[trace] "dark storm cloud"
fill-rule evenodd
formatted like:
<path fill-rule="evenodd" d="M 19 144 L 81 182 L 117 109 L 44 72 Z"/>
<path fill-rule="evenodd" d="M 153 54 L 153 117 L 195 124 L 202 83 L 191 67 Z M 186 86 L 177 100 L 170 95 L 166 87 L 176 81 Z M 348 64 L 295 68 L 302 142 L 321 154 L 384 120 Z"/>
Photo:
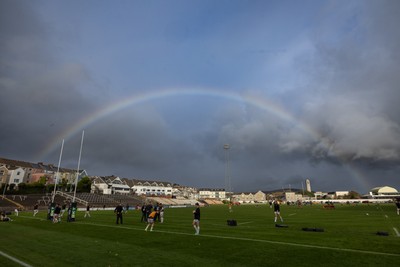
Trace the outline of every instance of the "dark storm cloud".
<path fill-rule="evenodd" d="M 85 126 L 85 136 L 82 165 L 92 175 L 117 175 L 122 177 L 164 180 L 201 187 L 224 187 L 225 144 L 230 144 L 232 189 L 247 191 L 265 189 L 287 188 L 289 184 L 299 188 L 303 179 L 310 178 L 315 189 L 326 190 L 358 189 L 362 192 L 385 183 L 395 186 L 400 185 L 396 180 L 400 158 L 400 110 L 397 102 L 400 97 L 400 64 L 399 1 L 373 1 L 325 2 L 300 11 L 299 16 L 291 21 L 287 5 L 253 6 L 236 16 L 238 5 L 228 14 L 214 10 L 213 17 L 209 18 L 207 2 L 194 16 L 186 9 L 157 10 L 158 17 L 150 20 L 147 14 L 156 11 L 148 6 L 135 5 L 133 17 L 127 7 L 120 5 L 111 10 L 106 1 L 93 10 L 90 0 L 81 6 L 81 1 L 60 2 L 61 8 L 52 2 L 40 1 L 40 8 L 27 1 L 0 1 L 0 90 L 0 125 L 7 125 L 7 131 L 1 131 L 0 156 L 35 162 L 42 161 L 53 163 L 59 158 L 55 149 L 43 158 L 35 158 L 55 138 L 63 139 L 65 133 L 95 110 L 102 110 L 127 97 L 171 87 L 193 88 L 207 86 L 238 93 L 256 92 L 293 114 L 293 121 L 272 110 L 263 110 L 249 103 L 241 103 L 225 99 L 181 98 L 151 100 L 113 113 Z M 76 168 L 81 129 L 77 129 L 75 134 L 65 142 L 63 166 Z M 55 10 L 65 10 L 61 15 Z"/>
<path fill-rule="evenodd" d="M 322 157 L 337 156 L 345 161 L 370 160 L 370 162 L 379 161 L 400 161 L 399 121 L 398 110 L 393 102 L 400 98 L 398 87 L 400 64 L 393 44 L 400 44 L 399 35 L 393 26 L 400 23 L 398 16 L 392 16 L 393 10 L 399 10 L 399 4 L 394 1 L 389 1 L 382 4 L 376 5 L 370 2 L 359 11 L 359 15 L 354 18 L 355 22 L 346 22 L 354 27 L 338 34 L 338 39 L 333 41 L 322 38 L 316 38 L 315 75 L 310 84 L 312 95 L 302 96 L 305 102 L 302 119 L 321 135 L 321 142 L 317 143 L 312 150 L 314 158 Z M 334 17 L 322 30 L 331 30 L 338 18 Z"/>
<path fill-rule="evenodd" d="M 56 62 L 55 47 L 51 46 L 50 38 L 47 33 L 50 26 L 43 23 L 32 10 L 32 3 L 24 1 L 1 1 L 0 16 L 1 20 L 0 27 L 0 42 L 1 46 L 0 63 L 0 84 L 2 96 L 0 100 L 0 125 L 7 125 L 7 131 L 0 131 L 0 138 L 8 141 L 2 142 L 1 151 L 6 155 L 12 155 L 18 151 L 23 155 L 21 160 L 32 160 L 35 151 L 40 150 L 45 144 L 51 134 L 56 134 L 66 124 L 76 117 L 91 104 L 84 100 L 84 95 L 80 93 L 78 89 L 82 84 L 87 83 L 90 79 L 86 70 L 80 65 L 74 62 Z"/>

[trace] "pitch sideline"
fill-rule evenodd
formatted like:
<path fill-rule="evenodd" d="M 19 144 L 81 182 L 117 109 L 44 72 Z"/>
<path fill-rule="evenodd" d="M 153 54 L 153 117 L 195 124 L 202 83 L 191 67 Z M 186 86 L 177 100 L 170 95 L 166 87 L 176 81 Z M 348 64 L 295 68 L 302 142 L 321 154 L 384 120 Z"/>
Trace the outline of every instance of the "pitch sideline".
<path fill-rule="evenodd" d="M 389 256 L 400 257 L 400 254 L 387 253 L 374 251 L 362 250 L 351 249 L 332 247 L 312 245 L 296 243 L 277 241 L 258 239 L 246 238 L 227 236 L 210 235 L 202 234 L 195 237 L 199 238 L 206 237 L 212 238 L 225 239 L 247 241 L 254 242 L 267 243 L 271 244 L 291 246 L 317 249 L 338 251 L 343 252 L 347 252 L 367 254 L 376 255 Z M 143 231 L 144 233 L 144 228 L 138 228 L 122 226 L 98 224 L 83 222 L 85 223 L 75 221 L 74 224 L 89 225 L 101 227 L 116 228 L 128 230 Z M 156 230 L 152 231 L 155 232 L 170 234 L 181 235 L 193 236 L 195 235 L 190 233 Z M 26 216 L 20 216 L 23 217 L 33 219 L 39 219 Z"/>
<path fill-rule="evenodd" d="M 12 261 L 21 265 L 21 266 L 28 267 L 32 267 L 32 266 L 12 256 L 7 254 L 2 251 L 0 251 L 0 255 L 11 260 Z"/>
<path fill-rule="evenodd" d="M 284 245 L 300 247 L 309 248 L 338 251 L 345 252 L 349 252 L 367 254 L 387 256 L 391 256 L 400 257 L 400 254 L 387 253 L 383 252 L 372 251 L 341 248 L 322 246 L 303 244 L 287 242 L 277 241 L 258 239 L 246 238 L 227 236 L 209 235 L 205 234 L 201 234 L 195 237 L 199 238 L 204 237 L 224 239 L 247 241 L 265 243 L 280 245 Z M 120 228 L 128 230 L 142 231 L 144 232 L 143 228 L 137 228 L 121 226 L 107 225 L 98 224 L 90 223 L 85 223 L 75 222 L 73 223 L 84 225 L 89 225 L 101 227 Z M 180 232 L 176 232 L 159 230 L 152 230 L 155 232 L 170 234 L 181 235 L 194 236 L 194 234 Z"/>

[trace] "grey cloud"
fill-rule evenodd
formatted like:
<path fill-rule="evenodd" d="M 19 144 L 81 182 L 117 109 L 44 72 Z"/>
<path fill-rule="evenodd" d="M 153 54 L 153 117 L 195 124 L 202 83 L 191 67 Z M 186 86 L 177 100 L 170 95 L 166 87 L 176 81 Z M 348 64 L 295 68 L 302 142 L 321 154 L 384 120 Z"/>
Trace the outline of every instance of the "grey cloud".
<path fill-rule="evenodd" d="M 279 37 L 293 41 L 282 42 L 282 49 L 267 56 L 245 51 L 279 50 L 267 40 L 275 39 L 277 32 L 269 30 L 261 34 L 255 25 L 269 25 L 261 15 L 247 25 L 233 16 L 226 20 L 218 16 L 221 25 L 231 26 L 231 20 L 240 23 L 240 29 L 230 28 L 228 41 L 220 36 L 220 28 L 211 28 L 182 42 L 173 35 L 185 35 L 170 22 L 167 37 L 153 34 L 160 22 L 155 20 L 151 27 L 136 29 L 143 40 L 133 45 L 123 30 L 112 34 L 120 43 L 116 52 L 107 47 L 116 40 L 94 33 L 99 43 L 92 55 L 80 57 L 87 49 L 74 54 L 78 59 L 57 54 L 64 49 L 79 49 L 83 47 L 88 36 L 84 29 L 95 22 L 89 17 L 82 17 L 66 27 L 85 26 L 75 36 L 81 37 L 82 46 L 70 44 L 60 49 L 56 42 L 75 42 L 59 35 L 67 32 L 44 23 L 31 5 L 21 1 L 0 1 L 0 42 L 2 49 L 0 56 L 0 90 L 6 97 L 0 97 L 0 115 L 0 124 L 8 127 L 8 131 L 0 131 L 2 156 L 23 160 L 56 162 L 58 151 L 54 151 L 44 159 L 34 158 L 53 138 L 59 136 L 93 111 L 109 106 L 124 96 L 147 91 L 176 85 L 200 86 L 205 85 L 234 87 L 223 90 L 238 90 L 259 92 L 260 96 L 274 99 L 294 114 L 298 122 L 285 120 L 276 115 L 244 103 L 219 99 L 187 98 L 162 99 L 127 108 L 86 126 L 82 165 L 90 174 L 163 179 L 184 184 L 203 187 L 224 185 L 224 144 L 230 144 L 233 189 L 244 190 L 274 189 L 291 184 L 299 186 L 302 179 L 310 177 L 316 189 L 344 189 L 339 187 L 367 189 L 382 182 L 394 183 L 400 160 L 400 111 L 398 103 L 400 96 L 400 64 L 398 51 L 400 34 L 397 28 L 400 22 L 398 1 L 363 1 L 350 3 L 330 2 L 326 10 L 318 14 L 307 23 L 320 25 L 308 28 L 292 40 L 290 34 Z M 68 167 L 76 167 L 80 139 L 77 133 L 67 141 L 63 163 Z M 365 181 L 358 181 L 350 167 L 360 170 Z M 104 64 L 101 70 L 93 68 L 94 62 Z M 70 6 L 70 13 L 81 2 Z M 124 21 L 129 19 L 128 12 L 124 11 Z M 91 16 L 103 11 L 101 6 Z M 125 62 L 113 61 L 115 56 Z M 107 49 L 107 54 L 95 54 Z M 122 50 L 130 46 L 130 50 L 126 53 Z M 201 25 L 188 25 L 188 29 Z M 232 45 L 232 40 L 241 39 Z"/>

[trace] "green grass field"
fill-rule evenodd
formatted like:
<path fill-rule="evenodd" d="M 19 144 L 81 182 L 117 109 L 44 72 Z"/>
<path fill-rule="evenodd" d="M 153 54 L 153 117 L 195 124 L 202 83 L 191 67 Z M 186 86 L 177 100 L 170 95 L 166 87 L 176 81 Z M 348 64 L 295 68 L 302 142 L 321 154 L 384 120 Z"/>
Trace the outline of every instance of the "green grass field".
<path fill-rule="evenodd" d="M 201 234 L 195 237 L 192 225 L 192 208 L 170 208 L 165 210 L 165 222 L 156 224 L 153 232 L 144 232 L 145 224 L 140 222 L 140 211 L 130 211 L 124 215 L 124 225 L 116 225 L 114 211 L 91 211 L 91 218 L 83 218 L 84 212 L 78 212 L 76 222 L 54 224 L 47 220 L 43 211 L 33 218 L 32 213 L 22 212 L 18 217 L 12 216 L 13 222 L 1 222 L 0 266 L 21 266 L 16 260 L 31 266 L 297 266 L 398 266 L 400 261 L 400 216 L 396 216 L 395 205 L 359 204 L 361 205 L 336 205 L 335 210 L 324 210 L 321 205 L 306 206 L 299 208 L 295 206 L 281 206 L 281 213 L 288 228 L 275 227 L 273 212 L 268 205 L 244 205 L 235 207 L 230 214 L 227 206 L 213 206 L 201 208 Z M 324 229 L 324 232 L 314 232 L 302 231 L 304 227 Z M 236 219 L 238 226 L 227 226 L 227 219 Z M 375 235 L 379 231 L 388 232 L 389 236 Z"/>

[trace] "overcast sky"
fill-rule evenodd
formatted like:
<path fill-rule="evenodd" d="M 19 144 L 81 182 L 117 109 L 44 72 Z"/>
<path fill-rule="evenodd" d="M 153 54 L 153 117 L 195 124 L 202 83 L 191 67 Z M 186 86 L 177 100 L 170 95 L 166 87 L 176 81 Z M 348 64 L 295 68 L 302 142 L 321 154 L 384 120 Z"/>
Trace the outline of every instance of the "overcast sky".
<path fill-rule="evenodd" d="M 354 190 L 365 194 L 373 187 L 387 185 L 400 190 L 400 16 L 400 0 L 327 1 L 316 0 L 306 1 L 183 0 L 115 1 L 35 1 L 1 0 L 0 8 L 0 157 L 25 161 L 58 164 L 63 139 L 65 139 L 61 167 L 77 168 L 82 131 L 84 140 L 80 167 L 92 175 L 167 181 L 189 186 L 220 188 L 226 187 L 225 178 L 230 177 L 232 189 L 236 192 L 302 187 L 303 180 L 309 178 L 314 191 Z M 224 144 L 230 144 L 230 150 L 224 150 Z"/>

